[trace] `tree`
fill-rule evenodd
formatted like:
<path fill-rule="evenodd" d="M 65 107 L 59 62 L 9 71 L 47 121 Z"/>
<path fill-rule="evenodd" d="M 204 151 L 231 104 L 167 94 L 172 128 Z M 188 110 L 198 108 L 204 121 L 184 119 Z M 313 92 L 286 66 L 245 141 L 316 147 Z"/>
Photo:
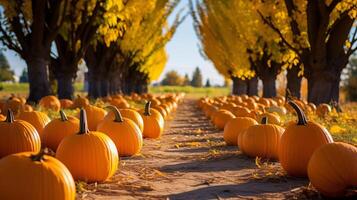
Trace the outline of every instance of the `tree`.
<path fill-rule="evenodd" d="M 22 83 L 28 83 L 28 73 L 26 68 L 24 68 L 19 79 L 19 82 Z"/>
<path fill-rule="evenodd" d="M 208 78 L 205 85 L 205 87 L 211 87 L 210 80 Z"/>
<path fill-rule="evenodd" d="M 190 84 L 190 79 L 188 74 L 186 73 L 184 77 L 183 84 L 183 86 L 189 86 Z"/>
<path fill-rule="evenodd" d="M 197 66 L 193 74 L 191 82 L 191 86 L 196 87 L 202 87 L 203 83 L 202 84 L 203 80 L 202 75 L 200 70 Z"/>
<path fill-rule="evenodd" d="M 14 81 L 14 73 L 10 68 L 10 66 L 4 54 L 0 51 L 0 82 L 7 81 Z"/>
<path fill-rule="evenodd" d="M 161 80 L 161 85 L 168 86 L 178 86 L 183 85 L 183 81 L 184 81 L 182 77 L 179 75 L 177 71 L 173 70 L 168 72 L 167 72 L 164 77 L 162 81 Z"/>
<path fill-rule="evenodd" d="M 28 0 L 20 1 L 10 0 L 0 1 L 0 4 L 4 10 L 0 15 L 0 40 L 3 45 L 19 54 L 25 61 L 27 65 L 30 87 L 30 91 L 28 101 L 38 102 L 41 97 L 51 94 L 48 74 L 48 65 L 50 61 L 51 44 L 57 36 L 63 23 L 64 16 L 68 7 L 69 0 Z"/>
<path fill-rule="evenodd" d="M 350 60 L 348 68 L 348 78 L 346 82 L 346 87 L 348 99 L 351 101 L 357 101 L 357 59 L 356 57 L 352 57 Z"/>

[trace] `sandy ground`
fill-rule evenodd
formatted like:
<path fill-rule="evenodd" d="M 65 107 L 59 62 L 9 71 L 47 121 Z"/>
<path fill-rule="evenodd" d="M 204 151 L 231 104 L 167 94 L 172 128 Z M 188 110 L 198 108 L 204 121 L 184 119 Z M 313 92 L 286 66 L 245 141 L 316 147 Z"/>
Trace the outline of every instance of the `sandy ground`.
<path fill-rule="evenodd" d="M 308 180 L 289 177 L 285 175 L 278 163 L 262 161 L 257 164 L 255 158 L 249 158 L 241 154 L 236 147 L 226 147 L 223 140 L 223 133 L 212 126 L 209 121 L 196 106 L 194 100 L 186 99 L 179 106 L 178 110 L 166 124 L 164 135 L 158 140 L 145 140 L 141 155 L 129 158 L 122 158 L 118 172 L 109 182 L 98 184 L 78 184 L 78 199 L 276 199 L 320 199 L 319 194 L 310 189 Z"/>

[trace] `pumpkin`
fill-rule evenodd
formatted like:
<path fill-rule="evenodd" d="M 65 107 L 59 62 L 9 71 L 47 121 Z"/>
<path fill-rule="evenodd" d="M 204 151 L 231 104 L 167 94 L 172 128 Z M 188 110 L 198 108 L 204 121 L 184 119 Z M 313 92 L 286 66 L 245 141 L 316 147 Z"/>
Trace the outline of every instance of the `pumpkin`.
<path fill-rule="evenodd" d="M 160 117 L 158 115 L 152 114 L 156 112 L 152 112 L 154 111 L 159 112 L 155 110 L 154 110 L 150 108 L 151 104 L 151 101 L 148 101 L 145 106 L 145 108 L 144 112 L 141 113 L 143 119 L 144 125 L 144 127 L 143 136 L 149 138 L 159 138 L 161 135 L 163 131 L 164 125 L 164 121 L 160 113 L 159 113 Z"/>
<path fill-rule="evenodd" d="M 72 108 L 74 103 L 73 102 L 72 100 L 66 99 L 62 99 L 58 100 L 60 101 L 61 108 L 64 109 L 68 109 Z"/>
<path fill-rule="evenodd" d="M 6 117 L 4 115 L 0 114 L 0 122 L 7 120 L 6 119 Z"/>
<path fill-rule="evenodd" d="M 143 119 L 139 112 L 133 109 L 120 109 L 120 112 L 123 117 L 130 119 L 136 123 L 139 128 L 142 133 L 144 129 L 144 124 Z M 113 112 L 107 112 L 109 113 L 105 116 L 104 120 L 114 120 L 115 116 Z"/>
<path fill-rule="evenodd" d="M 236 146 L 238 145 L 238 142 L 237 142 L 239 134 L 243 131 L 244 131 L 249 127 L 253 125 L 257 125 L 258 124 L 257 121 L 249 117 L 239 117 L 232 119 L 229 121 L 228 122 L 224 128 L 224 134 L 223 136 L 225 141 L 227 145 Z"/>
<path fill-rule="evenodd" d="M 80 180 L 88 182 L 103 182 L 112 176 L 117 169 L 119 160 L 117 150 L 113 141 L 108 136 L 101 132 L 89 131 L 88 129 L 85 110 L 81 108 L 80 115 L 80 128 L 78 134 L 70 135 L 64 138 L 59 145 L 57 149 L 56 156 L 69 170 L 75 180 Z"/>
<path fill-rule="evenodd" d="M 249 117 L 250 115 L 250 110 L 247 108 L 240 106 L 236 106 L 238 107 L 234 107 L 232 110 L 232 113 L 237 117 Z"/>
<path fill-rule="evenodd" d="M 326 104 L 322 104 L 318 105 L 318 106 L 316 110 L 316 115 L 322 118 L 329 114 L 332 110 L 330 105 Z"/>
<path fill-rule="evenodd" d="M 261 120 L 265 117 L 267 117 L 270 124 L 280 125 L 281 123 L 280 116 L 276 114 L 270 113 L 264 113 L 259 115 L 258 116 L 257 121 L 263 121 Z"/>
<path fill-rule="evenodd" d="M 21 107 L 20 111 L 21 110 L 20 112 L 29 112 L 34 111 L 33 107 L 31 105 L 25 104 Z"/>
<path fill-rule="evenodd" d="M 284 132 L 284 128 L 274 124 L 268 124 L 269 119 L 267 117 L 263 117 L 260 125 L 256 125 L 250 126 L 247 130 L 242 132 L 238 137 L 239 147 L 242 152 L 247 155 L 253 157 L 259 157 L 273 159 L 278 159 L 278 150 L 281 136 Z"/>
<path fill-rule="evenodd" d="M 119 110 L 116 107 L 110 106 L 108 108 L 112 110 L 115 115 L 114 120 L 103 120 L 98 126 L 97 130 L 106 134 L 112 139 L 115 144 L 117 149 L 120 156 L 131 156 L 139 153 L 142 147 L 143 143 L 142 134 L 138 126 L 132 120 L 127 118 L 123 118 Z"/>
<path fill-rule="evenodd" d="M 113 98 L 109 103 L 114 106 L 118 108 L 130 108 L 130 105 L 125 99 L 121 98 Z"/>
<path fill-rule="evenodd" d="M 26 152 L 10 155 L 0 160 L 0 199 L 15 199 L 22 200 L 20 199 L 33 200 L 74 200 L 76 195 L 75 184 L 71 175 L 67 168 L 59 161 L 55 158 L 45 155 L 42 150 L 40 153 L 36 154 L 30 152 Z"/>
<path fill-rule="evenodd" d="M 13 115 L 17 115 L 21 109 L 23 105 L 23 104 L 19 99 L 15 98 L 7 100 L 5 104 L 2 109 L 2 112 L 5 113 L 8 111 L 6 110 L 10 110 L 15 114 Z"/>
<path fill-rule="evenodd" d="M 14 120 L 14 117 L 12 111 L 8 110 L 7 117 L 5 121 L 0 121 L 0 158 L 11 154 L 28 151 L 34 152 L 38 152 L 41 146 L 41 142 L 40 137 L 36 130 L 32 125 L 25 121 L 19 120 Z"/>
<path fill-rule="evenodd" d="M 340 142 L 325 144 L 316 150 L 313 154 L 309 162 L 308 167 L 308 176 L 313 186 L 319 191 L 326 196 L 331 197 L 343 197 L 346 190 L 349 187 L 357 186 L 357 148 L 349 144 L 344 143 Z"/>
<path fill-rule="evenodd" d="M 76 108 L 82 108 L 88 106 L 90 103 L 88 99 L 84 97 L 82 97 L 79 95 L 78 94 L 76 99 L 74 99 L 73 104 L 73 106 L 71 107 Z"/>
<path fill-rule="evenodd" d="M 231 111 L 221 109 L 214 113 L 213 122 L 218 129 L 222 129 L 223 130 L 227 122 L 236 117 L 235 116 L 235 115 L 230 112 Z"/>
<path fill-rule="evenodd" d="M 39 102 L 39 106 L 44 109 L 49 109 L 54 111 L 57 112 L 60 110 L 61 106 L 61 104 L 59 100 L 56 96 L 50 95 L 48 96 L 42 97 Z"/>
<path fill-rule="evenodd" d="M 21 112 L 18 117 L 18 119 L 26 121 L 33 125 L 37 131 L 41 139 L 42 139 L 42 133 L 45 126 L 50 122 L 50 118 L 44 113 L 43 112 L 35 111 L 28 112 L 24 111 L 26 112 Z"/>
<path fill-rule="evenodd" d="M 270 107 L 266 109 L 266 111 L 272 113 L 276 113 L 280 115 L 286 115 L 287 113 L 287 109 L 285 107 L 277 106 L 270 106 Z"/>
<path fill-rule="evenodd" d="M 168 113 L 165 109 L 165 108 L 161 106 L 162 104 L 161 105 L 153 106 L 152 108 L 158 111 L 163 117 L 165 120 L 168 116 Z"/>
<path fill-rule="evenodd" d="M 79 128 L 79 121 L 77 118 L 70 116 L 66 116 L 66 115 L 61 109 L 60 112 L 60 118 L 52 120 L 51 122 L 47 124 L 43 130 L 42 134 L 43 142 L 46 147 L 48 147 L 54 151 L 56 151 L 58 146 L 65 136 L 76 134 Z"/>
<path fill-rule="evenodd" d="M 325 144 L 333 142 L 332 138 L 327 129 L 320 125 L 316 123 L 311 121 L 307 121 L 306 117 L 304 113 L 300 107 L 294 102 L 290 101 L 289 103 L 295 111 L 298 117 L 298 123 L 289 123 L 284 132 L 281 138 L 279 149 L 279 159 L 281 164 L 283 168 L 289 175 L 299 177 L 307 177 L 307 166 L 310 159 L 315 150 L 321 146 Z"/>
<path fill-rule="evenodd" d="M 90 105 L 88 105 L 84 107 L 85 110 L 87 115 L 88 125 L 89 130 L 94 131 L 95 131 L 98 125 L 104 118 L 107 113 L 105 110 L 96 106 Z"/>

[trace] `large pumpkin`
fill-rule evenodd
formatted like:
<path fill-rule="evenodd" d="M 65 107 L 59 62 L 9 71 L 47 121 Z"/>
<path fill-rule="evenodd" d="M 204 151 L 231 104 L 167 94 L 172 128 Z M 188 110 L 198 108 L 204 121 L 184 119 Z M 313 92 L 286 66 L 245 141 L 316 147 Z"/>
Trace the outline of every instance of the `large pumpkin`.
<path fill-rule="evenodd" d="M 40 153 L 36 154 L 29 152 L 14 154 L 8 156 L 0 160 L 0 199 L 27 200 L 74 200 L 76 193 L 74 180 L 66 167 L 59 161 L 51 156 L 43 155 L 43 150 Z"/>
<path fill-rule="evenodd" d="M 44 113 L 43 112 L 35 111 L 28 112 L 24 111 L 26 112 L 21 112 L 18 117 L 18 119 L 23 120 L 28 122 L 35 127 L 42 140 L 42 133 L 45 126 L 50 122 L 50 118 Z"/>
<path fill-rule="evenodd" d="M 88 182 L 103 182 L 112 176 L 117 169 L 119 160 L 117 150 L 113 141 L 106 135 L 104 133 L 91 131 L 88 130 L 85 110 L 81 108 L 80 115 L 80 129 L 78 134 L 68 136 L 63 139 L 57 149 L 56 156 L 69 170 L 75 180 L 80 180 Z"/>
<path fill-rule="evenodd" d="M 28 151 L 31 152 L 38 152 L 41 147 L 41 142 L 40 137 L 35 129 L 32 125 L 25 121 L 19 120 L 14 120 L 14 117 L 12 111 L 8 110 L 6 121 L 0 121 L 0 158 L 11 154 Z"/>
<path fill-rule="evenodd" d="M 150 108 L 151 102 L 152 101 L 148 101 L 145 106 L 145 108 L 144 112 L 141 113 L 144 123 L 144 127 L 143 136 L 149 138 L 159 138 L 161 135 L 163 131 L 164 125 L 164 121 L 161 115 L 159 112 L 155 110 Z M 152 114 L 156 111 L 159 115 Z"/>
<path fill-rule="evenodd" d="M 242 132 L 238 137 L 239 145 L 240 150 L 245 154 L 252 157 L 260 157 L 265 158 L 278 159 L 278 152 L 281 135 L 282 135 L 285 129 L 277 125 L 272 124 L 268 124 L 268 118 L 264 117 L 260 125 L 256 125 L 250 126 L 247 130 Z"/>
<path fill-rule="evenodd" d="M 142 134 L 138 126 L 132 120 L 127 118 L 123 118 L 120 112 L 116 107 L 111 106 L 107 108 L 110 108 L 115 115 L 114 120 L 103 120 L 98 126 L 97 131 L 104 133 L 110 137 L 116 145 L 118 152 L 119 156 L 131 156 L 139 153 L 142 147 L 143 143 Z"/>
<path fill-rule="evenodd" d="M 40 99 L 39 104 L 40 107 L 44 109 L 49 109 L 54 111 L 57 112 L 60 110 L 61 106 L 61 104 L 59 100 L 56 96 L 50 95 L 48 96 L 46 96 Z"/>
<path fill-rule="evenodd" d="M 133 109 L 120 109 L 120 112 L 123 117 L 130 119 L 136 123 L 141 131 L 142 133 L 144 129 L 144 124 L 143 119 L 139 112 Z M 109 113 L 105 116 L 104 120 L 114 120 L 115 117 L 114 112 L 107 112 Z"/>
<path fill-rule="evenodd" d="M 88 105 L 84 107 L 84 108 L 86 112 L 88 121 L 88 126 L 89 130 L 94 131 L 95 131 L 98 125 L 104 118 L 107 113 L 105 110 L 99 107 L 91 105 Z"/>
<path fill-rule="evenodd" d="M 244 131 L 249 127 L 253 125 L 257 125 L 258 124 L 257 121 L 249 117 L 239 117 L 229 120 L 224 128 L 224 134 L 223 136 L 225 141 L 227 145 L 237 146 L 238 144 L 237 142 L 239 134 L 243 131 Z"/>
<path fill-rule="evenodd" d="M 342 197 L 348 187 L 357 187 L 357 148 L 349 144 L 338 142 L 324 145 L 317 149 L 312 156 L 309 162 L 308 167 L 308 176 L 313 186 L 323 194 L 329 197 Z"/>
<path fill-rule="evenodd" d="M 69 135 L 72 135 L 78 132 L 79 128 L 79 121 L 77 118 L 70 116 L 66 116 L 66 115 L 61 109 L 60 111 L 60 118 L 52 120 L 51 122 L 46 125 L 42 132 L 43 144 L 47 147 L 51 148 L 54 151 L 56 151 L 58 146 L 63 139 L 64 138 Z"/>
<path fill-rule="evenodd" d="M 304 113 L 300 107 L 294 102 L 290 101 L 289 103 L 295 111 L 298 117 L 298 123 L 291 123 L 287 126 L 285 131 L 282 136 L 279 149 L 279 159 L 282 166 L 287 173 L 292 176 L 301 177 L 307 177 L 307 166 L 310 159 L 315 150 L 321 146 L 325 144 L 333 142 L 333 140 L 327 129 L 320 125 L 316 123 L 311 121 L 307 121 L 306 117 Z"/>

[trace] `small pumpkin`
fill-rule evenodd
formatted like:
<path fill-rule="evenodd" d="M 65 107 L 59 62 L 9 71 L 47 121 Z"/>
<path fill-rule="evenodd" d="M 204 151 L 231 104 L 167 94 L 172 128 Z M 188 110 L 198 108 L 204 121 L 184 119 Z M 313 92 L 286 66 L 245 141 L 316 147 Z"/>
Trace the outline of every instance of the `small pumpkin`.
<path fill-rule="evenodd" d="M 323 104 L 318 105 L 317 109 L 316 110 L 317 117 L 318 116 L 322 118 L 328 115 L 332 110 L 331 106 L 328 104 L 323 103 Z"/>
<path fill-rule="evenodd" d="M 67 168 L 59 161 L 55 158 L 50 156 L 44 155 L 44 151 L 42 151 L 37 154 L 30 152 L 19 153 L 10 155 L 0 160 L 0 199 L 15 199 L 22 200 L 20 199 L 33 200 L 74 200 L 76 195 L 75 184 L 71 175 Z"/>
<path fill-rule="evenodd" d="M 54 119 L 44 127 L 42 134 L 43 136 L 43 142 L 46 147 L 48 147 L 54 151 L 56 151 L 58 146 L 60 143 L 66 136 L 76 134 L 79 128 L 79 121 L 77 118 L 70 116 L 66 116 L 66 114 L 62 111 L 64 110 L 60 110 L 60 118 L 56 119 Z"/>
<path fill-rule="evenodd" d="M 6 110 L 10 110 L 15 114 L 13 115 L 17 115 L 21 109 L 23 105 L 23 103 L 17 98 L 14 98 L 7 100 L 5 104 L 2 109 L 2 111 L 6 113 L 8 111 Z"/>
<path fill-rule="evenodd" d="M 88 105 L 84 107 L 85 110 L 87 115 L 88 125 L 89 130 L 94 131 L 95 131 L 98 125 L 104 118 L 107 113 L 105 110 L 99 107 L 91 105 Z"/>
<path fill-rule="evenodd" d="M 166 119 L 168 115 L 168 114 L 164 107 L 160 106 L 163 104 L 155 106 L 151 107 L 156 110 L 161 114 L 164 119 Z"/>
<path fill-rule="evenodd" d="M 50 119 L 45 113 L 37 111 L 33 111 L 29 112 L 25 111 L 26 112 L 21 112 L 18 117 L 18 119 L 23 120 L 28 122 L 35 127 L 41 139 L 42 139 L 42 133 L 44 128 L 50 121 Z"/>
<path fill-rule="evenodd" d="M 239 117 L 229 120 L 224 128 L 224 134 L 223 136 L 225 141 L 227 145 L 233 146 L 237 146 L 238 144 L 238 142 L 237 142 L 239 134 L 244 131 L 249 127 L 253 125 L 257 125 L 258 123 L 257 121 L 249 117 Z"/>
<path fill-rule="evenodd" d="M 349 144 L 340 142 L 335 143 L 325 144 L 316 150 L 313 154 L 309 162 L 308 167 L 308 176 L 313 186 L 319 191 L 326 196 L 331 197 L 343 197 L 346 190 L 350 187 L 357 187 L 357 148 Z"/>
<path fill-rule="evenodd" d="M 48 96 L 42 97 L 39 102 L 39 106 L 44 109 L 49 109 L 54 111 L 57 112 L 60 110 L 61 106 L 61 104 L 59 100 L 56 96 L 50 95 Z"/>
<path fill-rule="evenodd" d="M 0 158 L 11 154 L 28 151 L 29 152 L 39 152 L 41 146 L 41 142 L 40 137 L 36 130 L 32 125 L 25 121 L 19 120 L 14 120 L 13 114 L 11 110 L 8 110 L 6 120 L 0 122 Z"/>
<path fill-rule="evenodd" d="M 66 99 L 60 99 L 59 102 L 60 100 L 61 109 L 70 109 L 72 108 L 74 103 L 73 102 L 72 100 Z"/>
<path fill-rule="evenodd" d="M 265 116 L 268 120 L 270 124 L 280 125 L 281 123 L 280 116 L 276 114 L 272 113 L 265 113 L 258 115 L 258 116 L 257 120 L 260 121 L 262 121 Z"/>
<path fill-rule="evenodd" d="M 159 112 L 157 111 L 150 108 L 151 104 L 151 101 L 148 101 L 145 106 L 145 108 L 144 112 L 141 113 L 144 123 L 144 127 L 143 136 L 149 138 L 159 138 L 161 135 L 163 131 L 164 125 L 164 121 L 160 113 L 159 113 L 159 115 L 152 114 L 156 112 L 153 111 Z"/>
<path fill-rule="evenodd" d="M 4 115 L 0 114 L 0 122 L 7 120 L 6 119 L 6 117 Z"/>
<path fill-rule="evenodd" d="M 231 111 L 221 109 L 214 113 L 213 120 L 214 125 L 219 129 L 221 129 L 223 130 L 227 122 L 236 117 L 235 116 L 235 115 L 230 112 Z"/>
<path fill-rule="evenodd" d="M 73 102 L 73 106 L 71 107 L 76 108 L 82 108 L 88 106 L 90 103 L 88 99 L 79 95 L 77 95 L 77 99 L 76 97 Z"/>
<path fill-rule="evenodd" d="M 101 132 L 89 131 L 88 129 L 85 110 L 81 108 L 80 115 L 80 126 L 79 133 L 65 137 L 61 142 L 57 149 L 56 156 L 69 170 L 75 180 L 80 180 L 88 182 L 103 182 L 112 176 L 118 168 L 119 157 L 114 143 L 108 136 Z"/>
<path fill-rule="evenodd" d="M 274 124 L 268 124 L 269 119 L 267 117 L 263 117 L 260 125 L 256 125 L 250 126 L 247 130 L 242 132 L 238 137 L 239 145 L 240 150 L 245 154 L 252 157 L 259 157 L 273 159 L 278 159 L 278 152 L 281 135 L 283 134 L 284 128 Z"/>
<path fill-rule="evenodd" d="M 285 107 L 279 106 L 271 106 L 265 110 L 268 110 L 266 111 L 272 113 L 276 113 L 280 115 L 286 115 L 287 113 L 287 111 Z"/>
<path fill-rule="evenodd" d="M 98 126 L 97 131 L 104 133 L 110 137 L 116 145 L 118 152 L 119 156 L 131 156 L 139 153 L 142 147 L 143 143 L 142 134 L 138 126 L 132 120 L 127 118 L 123 118 L 119 110 L 116 107 L 111 106 L 107 107 L 113 112 L 115 116 L 114 120 L 103 120 Z"/>
<path fill-rule="evenodd" d="M 138 126 L 141 132 L 143 132 L 144 128 L 144 124 L 143 119 L 139 112 L 133 109 L 120 109 L 120 112 L 123 117 L 130 119 L 135 122 Z M 113 112 L 107 112 L 109 113 L 105 116 L 104 120 L 114 120 L 115 116 Z"/>
<path fill-rule="evenodd" d="M 300 107 L 293 101 L 289 101 L 290 106 L 294 109 L 298 117 L 298 123 L 289 123 L 284 132 L 281 138 L 279 149 L 279 159 L 281 164 L 283 168 L 289 175 L 299 177 L 307 177 L 307 166 L 310 159 L 315 150 L 321 146 L 325 144 L 333 142 L 333 140 L 330 134 L 327 129 L 320 125 L 315 122 L 307 121 L 306 117 L 304 113 Z"/>

